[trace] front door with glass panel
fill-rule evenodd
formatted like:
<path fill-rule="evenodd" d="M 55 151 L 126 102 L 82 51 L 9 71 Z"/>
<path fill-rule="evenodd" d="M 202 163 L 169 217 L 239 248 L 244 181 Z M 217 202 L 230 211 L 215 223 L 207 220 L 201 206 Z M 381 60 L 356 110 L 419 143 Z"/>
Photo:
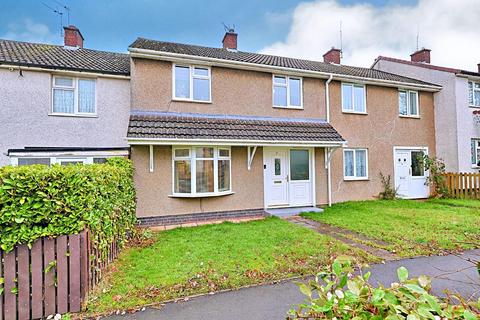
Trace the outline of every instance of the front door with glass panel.
<path fill-rule="evenodd" d="M 264 160 L 265 158 L 264 168 L 265 172 L 264 176 L 265 182 L 265 202 L 267 207 L 284 206 L 305 206 L 312 205 L 312 185 L 311 172 L 310 149 L 304 149 L 272 148 L 264 147 Z"/>
<path fill-rule="evenodd" d="M 398 195 L 403 198 L 408 198 L 412 199 L 417 198 L 427 198 L 429 195 L 429 188 L 426 182 L 427 177 L 427 173 L 424 168 L 423 162 L 425 151 L 421 149 L 403 149 L 399 148 L 395 150 L 395 185 Z"/>

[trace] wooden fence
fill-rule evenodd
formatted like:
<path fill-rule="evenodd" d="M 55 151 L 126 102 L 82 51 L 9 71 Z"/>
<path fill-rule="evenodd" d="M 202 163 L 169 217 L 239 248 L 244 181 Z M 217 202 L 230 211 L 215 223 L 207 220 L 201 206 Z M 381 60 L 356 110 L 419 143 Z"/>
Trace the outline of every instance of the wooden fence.
<path fill-rule="evenodd" d="M 444 175 L 446 179 L 445 183 L 447 188 L 450 195 L 455 198 L 476 199 L 480 199 L 480 173 L 445 173 Z"/>
<path fill-rule="evenodd" d="M 0 320 L 29 319 L 40 319 L 56 313 L 79 312 L 86 300 L 88 293 L 98 282 L 104 269 L 118 254 L 119 250 L 116 242 L 112 243 L 108 253 L 108 259 L 102 259 L 99 251 L 91 245 L 88 232 L 84 231 L 79 234 L 49 238 L 42 238 L 35 241 L 30 249 L 25 245 L 17 245 L 14 250 L 7 253 L 0 250 L 0 280 L 0 292 L 4 291 L 0 296 Z"/>

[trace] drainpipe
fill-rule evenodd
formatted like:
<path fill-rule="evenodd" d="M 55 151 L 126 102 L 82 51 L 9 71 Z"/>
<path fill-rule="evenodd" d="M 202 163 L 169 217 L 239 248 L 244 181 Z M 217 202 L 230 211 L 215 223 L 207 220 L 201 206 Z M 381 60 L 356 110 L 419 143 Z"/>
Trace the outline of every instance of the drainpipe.
<path fill-rule="evenodd" d="M 330 120 L 330 104 L 329 89 L 329 85 L 330 83 L 333 79 L 333 74 L 330 74 L 330 75 L 327 81 L 326 82 L 326 120 L 329 124 Z"/>
<path fill-rule="evenodd" d="M 331 207 L 332 203 L 331 179 L 331 166 L 330 168 L 331 152 L 332 152 L 330 148 L 326 148 L 325 151 L 325 156 L 327 163 L 326 170 L 327 168 L 327 179 L 328 201 L 328 206 Z M 331 74 L 326 82 L 326 120 L 328 124 L 330 121 L 330 107 L 329 86 L 330 83 L 333 79 L 333 74 Z"/>

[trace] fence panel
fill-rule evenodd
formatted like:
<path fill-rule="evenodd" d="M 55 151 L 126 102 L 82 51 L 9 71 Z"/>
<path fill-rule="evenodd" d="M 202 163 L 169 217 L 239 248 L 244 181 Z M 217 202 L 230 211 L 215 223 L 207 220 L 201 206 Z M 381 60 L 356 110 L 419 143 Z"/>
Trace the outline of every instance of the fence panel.
<path fill-rule="evenodd" d="M 445 180 L 445 184 L 447 188 L 450 195 L 455 198 L 462 199 L 480 199 L 480 173 L 444 173 Z"/>

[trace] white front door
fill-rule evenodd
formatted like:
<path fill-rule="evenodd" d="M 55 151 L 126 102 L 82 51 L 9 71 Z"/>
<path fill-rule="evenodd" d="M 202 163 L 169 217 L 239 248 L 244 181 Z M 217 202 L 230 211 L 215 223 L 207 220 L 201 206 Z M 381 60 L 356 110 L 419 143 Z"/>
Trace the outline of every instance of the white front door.
<path fill-rule="evenodd" d="M 417 198 L 427 198 L 429 195 L 429 187 L 427 184 L 427 173 L 424 169 L 423 162 L 423 158 L 426 153 L 425 149 L 421 148 L 417 149 L 395 148 L 395 187 L 399 197 L 412 199 Z"/>
<path fill-rule="evenodd" d="M 264 147 L 264 163 L 265 201 L 266 207 L 273 207 L 280 206 L 284 207 L 293 206 L 308 206 L 313 205 L 312 196 L 313 182 L 311 168 L 311 150 L 307 149 L 296 149 L 282 148 Z"/>

